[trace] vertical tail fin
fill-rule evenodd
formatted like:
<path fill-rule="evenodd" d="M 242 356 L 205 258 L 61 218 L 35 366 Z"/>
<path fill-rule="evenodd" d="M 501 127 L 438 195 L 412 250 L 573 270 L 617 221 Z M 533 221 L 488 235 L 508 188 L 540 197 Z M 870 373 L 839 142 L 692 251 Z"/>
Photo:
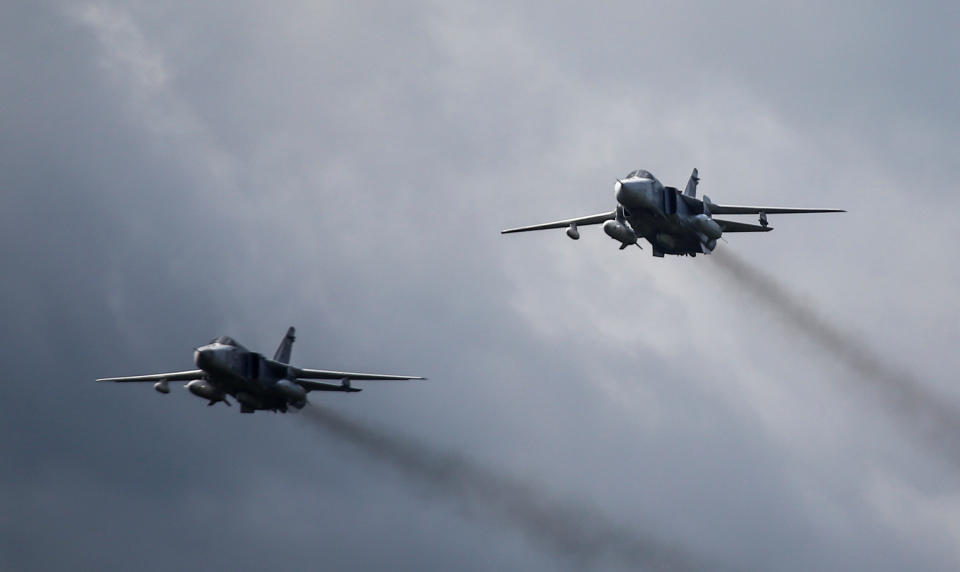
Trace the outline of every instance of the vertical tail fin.
<path fill-rule="evenodd" d="M 699 181 L 698 170 L 697 168 L 694 168 L 684 191 L 684 195 L 695 198 L 696 194 L 696 189 Z"/>
<path fill-rule="evenodd" d="M 289 363 L 290 359 L 293 342 L 295 341 L 295 327 L 290 327 L 275 353 L 273 360 L 282 363 Z"/>

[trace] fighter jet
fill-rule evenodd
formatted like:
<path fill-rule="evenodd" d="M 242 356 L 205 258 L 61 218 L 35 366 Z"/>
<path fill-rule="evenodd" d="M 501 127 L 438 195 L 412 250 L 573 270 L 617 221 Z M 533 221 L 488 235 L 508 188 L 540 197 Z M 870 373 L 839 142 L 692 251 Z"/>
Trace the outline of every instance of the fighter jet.
<path fill-rule="evenodd" d="M 295 329 L 290 327 L 275 353 L 273 359 L 267 359 L 263 355 L 248 350 L 228 336 L 217 337 L 194 351 L 194 362 L 199 369 L 194 370 L 125 377 L 101 378 L 96 382 L 155 382 L 155 390 L 166 395 L 170 392 L 169 382 L 187 382 L 186 387 L 194 395 L 209 400 L 208 406 L 221 402 L 230 406 L 227 396 L 233 396 L 240 404 L 240 413 L 252 413 L 257 410 L 287 412 L 288 406 L 299 409 L 306 405 L 308 391 L 323 391 L 357 392 L 362 390 L 351 386 L 351 380 L 421 380 L 426 378 L 414 376 L 386 375 L 297 368 L 288 364 L 295 339 Z M 311 381 L 318 380 L 340 380 L 339 384 Z"/>
<path fill-rule="evenodd" d="M 604 232 L 619 243 L 621 251 L 631 245 L 641 246 L 638 241 L 641 237 L 651 244 L 653 256 L 662 257 L 666 254 L 693 256 L 711 253 L 724 233 L 743 232 L 765 232 L 773 230 L 767 219 L 767 214 L 846 212 L 842 209 L 736 206 L 715 204 L 705 195 L 702 200 L 695 198 L 699 177 L 695 167 L 683 192 L 676 188 L 665 186 L 650 172 L 640 169 L 632 171 L 623 178 L 616 181 L 614 188 L 617 205 L 614 211 L 576 218 L 504 230 L 502 234 L 566 227 L 567 236 L 576 241 L 580 236 L 578 228 L 585 225 L 602 224 Z M 759 214 L 759 225 L 718 219 L 713 215 L 736 215 Z"/>

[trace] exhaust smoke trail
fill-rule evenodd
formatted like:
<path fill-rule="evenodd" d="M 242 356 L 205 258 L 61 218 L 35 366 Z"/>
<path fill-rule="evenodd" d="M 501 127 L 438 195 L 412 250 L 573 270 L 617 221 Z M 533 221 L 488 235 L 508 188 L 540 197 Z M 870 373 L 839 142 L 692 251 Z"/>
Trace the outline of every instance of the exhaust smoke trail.
<path fill-rule="evenodd" d="M 935 447 L 952 463 L 960 467 L 960 409 L 928 389 L 912 374 L 886 362 L 883 358 L 852 334 L 844 331 L 817 313 L 814 308 L 799 300 L 782 285 L 734 254 L 725 251 L 716 253 L 710 257 L 725 274 L 739 285 L 743 286 L 768 305 L 785 326 L 805 336 L 857 374 L 863 388 L 874 394 L 903 423 L 929 445 Z"/>
<path fill-rule="evenodd" d="M 311 405 L 301 410 L 305 417 L 314 425 L 348 442 L 377 460 L 390 465 L 408 477 L 428 486 L 430 491 L 466 503 L 467 507 L 513 525 L 534 541 L 572 563 L 576 569 L 591 568 L 606 564 L 618 564 L 632 569 L 649 570 L 721 570 L 715 563 L 706 563 L 631 529 L 610 521 L 601 514 L 587 507 L 564 503 L 546 495 L 533 486 L 498 475 L 456 454 L 435 449 L 414 440 L 371 428 L 326 408 Z"/>

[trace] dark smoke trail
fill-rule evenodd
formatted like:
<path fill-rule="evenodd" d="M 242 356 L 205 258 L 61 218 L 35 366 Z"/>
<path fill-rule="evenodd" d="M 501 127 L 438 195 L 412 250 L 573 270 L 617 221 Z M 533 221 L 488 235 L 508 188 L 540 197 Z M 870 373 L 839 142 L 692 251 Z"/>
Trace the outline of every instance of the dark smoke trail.
<path fill-rule="evenodd" d="M 573 562 L 577 568 L 594 567 L 606 563 L 618 563 L 632 569 L 649 570 L 719 570 L 718 566 L 697 561 L 657 541 L 641 536 L 635 531 L 611 522 L 595 511 L 585 507 L 561 503 L 545 495 L 534 487 L 497 475 L 455 454 L 439 451 L 417 441 L 370 428 L 326 408 L 310 406 L 302 411 L 310 422 L 357 447 L 378 460 L 387 463 L 407 476 L 429 486 L 430 490 L 467 503 L 471 507 L 510 523 L 556 554 Z"/>
<path fill-rule="evenodd" d="M 710 257 L 726 275 L 748 289 L 771 308 L 786 326 L 808 337 L 822 349 L 831 354 L 857 374 L 864 388 L 871 392 L 909 428 L 929 444 L 937 448 L 953 464 L 960 466 L 960 409 L 925 387 L 915 376 L 890 364 L 851 333 L 843 331 L 818 314 L 815 309 L 799 300 L 773 278 L 764 274 L 730 252 L 719 252 Z"/>

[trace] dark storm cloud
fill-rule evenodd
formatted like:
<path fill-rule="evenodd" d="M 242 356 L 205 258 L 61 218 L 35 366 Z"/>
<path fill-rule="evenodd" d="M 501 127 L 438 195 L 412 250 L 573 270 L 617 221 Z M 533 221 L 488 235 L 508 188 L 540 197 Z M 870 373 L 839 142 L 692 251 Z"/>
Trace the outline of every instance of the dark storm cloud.
<path fill-rule="evenodd" d="M 533 539 L 577 567 L 595 567 L 607 559 L 632 569 L 667 570 L 719 570 L 720 566 L 684 553 L 645 533 L 612 522 L 596 510 L 564 502 L 546 495 L 537 487 L 511 480 L 479 466 L 460 455 L 441 451 L 410 439 L 366 426 L 337 413 L 333 409 L 310 406 L 303 411 L 313 426 L 330 432 L 363 450 L 377 460 L 393 466 L 413 480 L 426 486 L 431 492 L 466 503 L 469 508 L 491 514 L 496 518 L 519 528 Z"/>
<path fill-rule="evenodd" d="M 729 247 L 764 260 L 780 275 L 798 277 L 798 263 L 780 252 L 821 254 L 802 276 L 807 290 L 848 285 L 859 294 L 839 309 L 876 329 L 876 318 L 856 305 L 870 295 L 932 339 L 912 350 L 947 356 L 957 305 L 940 294 L 957 276 L 920 245 L 949 243 L 951 223 L 934 205 L 900 193 L 921 176 L 927 189 L 949 189 L 950 180 L 931 166 L 950 150 L 933 142 L 956 140 L 950 122 L 915 121 L 925 99 L 941 103 L 952 77 L 928 71 L 948 37 L 927 39 L 930 18 L 904 27 L 899 13 L 877 10 L 863 29 L 858 4 L 844 4 L 832 19 L 798 9 L 787 18 L 756 13 L 751 6 L 522 5 L 247 3 L 44 3 L 0 8 L 0 251 L 4 382 L 2 396 L 0 551 L 21 570 L 75 567 L 118 569 L 317 567 L 344 569 L 555 569 L 558 561 L 496 518 L 475 522 L 415 494 L 369 461 L 340 453 L 334 442 L 285 418 L 206 406 L 180 389 L 164 397 L 145 387 L 95 385 L 92 378 L 191 367 L 190 349 L 219 333 L 269 354 L 288 325 L 299 327 L 294 361 L 307 366 L 422 374 L 432 381 L 331 398 L 327 406 L 402 431 L 433 451 L 464 450 L 479 467 L 495 466 L 540 490 L 571 492 L 603 517 L 746 569 L 953 569 L 957 560 L 949 510 L 929 511 L 944 500 L 876 457 L 855 463 L 841 454 L 862 444 L 857 435 L 832 435 L 821 457 L 802 448 L 812 433 L 789 416 L 807 403 L 785 389 L 786 413 L 730 356 L 759 369 L 791 352 L 772 330 L 746 328 L 717 289 L 677 261 L 623 256 L 598 232 L 572 244 L 559 232 L 505 242 L 498 228 L 610 208 L 612 178 L 642 166 L 674 185 L 697 163 L 714 199 L 748 200 L 750 191 L 785 204 L 828 194 L 826 183 L 841 181 L 872 215 L 833 226 L 815 221 L 756 240 L 732 238 Z M 860 90 L 850 71 L 891 60 L 937 88 L 923 93 L 873 71 L 874 89 Z M 910 124 L 920 164 L 886 164 L 905 139 L 859 127 Z M 898 228 L 906 211 L 926 224 L 878 250 L 877 229 Z M 895 30 L 899 47 L 875 42 L 870 30 Z M 921 297 L 900 274 L 929 275 Z M 937 483 L 938 472 L 921 465 L 912 472 Z M 852 54 L 843 30 L 862 30 Z M 809 388 L 815 399 L 830 400 L 833 390 Z M 861 157 L 838 166 L 828 158 Z M 949 357 L 931 375 L 949 372 Z"/>
<path fill-rule="evenodd" d="M 655 83 L 678 98 L 721 93 L 732 84 L 748 89 L 795 121 L 794 129 L 819 132 L 820 137 L 853 135 L 853 143 L 871 147 L 885 163 L 909 169 L 915 177 L 930 169 L 944 169 L 956 141 L 944 135 L 960 126 L 960 115 L 952 98 L 956 88 L 956 76 L 940 72 L 948 55 L 960 50 L 960 39 L 947 29 L 959 13 L 955 3 L 937 1 L 914 7 L 892 2 L 818 2 L 801 5 L 768 5 L 748 0 L 717 4 L 689 4 L 679 11 L 674 4 L 618 5 L 599 10 L 571 7 L 576 17 L 553 20 L 535 19 L 538 14 L 550 11 L 549 3 L 529 2 L 517 8 L 566 41 L 552 43 L 552 34 L 536 35 L 531 42 L 543 42 L 576 72 L 614 92 L 638 91 L 638 83 Z M 917 142 L 914 138 L 918 129 L 937 141 Z M 833 159 L 856 160 L 843 151 Z M 670 57 L 663 57 L 663 46 L 670 46 Z"/>

